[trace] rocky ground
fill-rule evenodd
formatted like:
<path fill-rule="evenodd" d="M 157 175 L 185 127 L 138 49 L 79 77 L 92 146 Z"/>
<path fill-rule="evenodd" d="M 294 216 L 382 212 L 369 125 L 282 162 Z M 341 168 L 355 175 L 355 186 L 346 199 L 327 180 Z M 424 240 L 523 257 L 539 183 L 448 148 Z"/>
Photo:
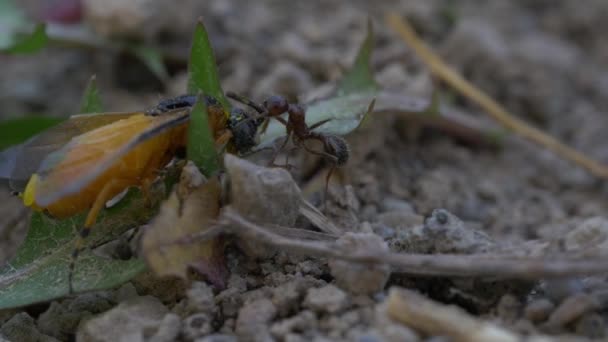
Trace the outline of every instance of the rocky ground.
<path fill-rule="evenodd" d="M 223 87 L 257 99 L 279 92 L 293 100 L 309 98 L 329 83 L 335 82 L 353 59 L 364 36 L 367 18 L 371 16 L 377 36 L 373 64 L 380 85 L 426 99 L 432 90 L 428 72 L 383 20 L 387 11 L 406 15 L 425 39 L 458 71 L 523 119 L 598 160 L 608 163 L 608 118 L 603 110 L 608 107 L 608 49 L 604 37 L 608 23 L 608 3 L 602 0 L 581 2 L 533 0 L 516 2 L 467 0 L 461 1 L 323 1 L 293 2 L 186 1 L 181 6 L 167 6 L 151 0 L 142 8 L 114 0 L 101 9 L 89 4 L 86 22 L 110 37 L 125 35 L 170 46 L 175 55 L 170 66 L 171 78 L 165 86 L 134 60 L 111 52 L 53 49 L 28 57 L 0 56 L 3 66 L 0 93 L 2 119 L 34 112 L 65 117 L 77 108 L 83 84 L 96 73 L 107 110 L 134 110 L 148 107 L 160 98 L 181 93 L 187 81 L 183 62 L 194 20 L 202 15 L 215 47 Z M 494 323 L 513 334 L 542 335 L 564 340 L 607 339 L 608 283 L 605 276 L 531 282 L 442 277 L 413 277 L 382 269 L 361 269 L 360 278 L 337 277 L 335 269 L 356 267 L 281 251 L 261 261 L 250 258 L 233 246 L 226 251 L 230 273 L 227 289 L 218 292 L 202 281 L 187 287 L 178 281 L 159 280 L 147 273 L 115 290 L 87 294 L 17 310 L 0 311 L 0 340 L 16 341 L 204 341 L 265 340 L 452 341 L 471 339 L 449 331 L 404 324 L 388 317 L 392 301 L 402 287 L 423 294 L 422 304 L 456 305 L 480 322 Z M 464 145 L 442 134 L 411 134 L 407 121 L 389 114 L 373 118 L 369 126 L 348 136 L 353 156 L 341 173 L 343 184 L 332 186 L 326 214 L 339 226 L 357 235 L 343 237 L 343 243 L 387 245 L 394 252 L 441 253 L 472 253 L 514 249 L 542 242 L 555 248 L 604 248 L 608 240 L 607 189 L 603 182 L 551 153 L 515 136 L 506 136 L 500 151 Z M 23 214 L 18 202 L 3 191 L 0 217 L 5 228 L 0 228 L 0 262 L 10 257 L 24 233 L 25 224 L 13 225 Z M 441 96 L 452 109 L 487 122 L 483 112 L 445 87 Z M 304 189 L 313 179 L 317 160 L 303 153 L 294 158 L 298 168 L 292 174 Z M 126 5 L 110 22 L 103 10 Z M 33 13 L 37 8 L 35 0 L 25 2 Z"/>

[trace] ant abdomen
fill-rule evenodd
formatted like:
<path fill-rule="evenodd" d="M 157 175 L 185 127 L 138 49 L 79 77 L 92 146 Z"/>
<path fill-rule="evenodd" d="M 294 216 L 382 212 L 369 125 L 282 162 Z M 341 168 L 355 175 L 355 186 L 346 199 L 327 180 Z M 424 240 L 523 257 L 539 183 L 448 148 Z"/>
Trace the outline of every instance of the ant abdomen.
<path fill-rule="evenodd" d="M 334 135 L 324 135 L 323 143 L 324 147 L 324 151 L 328 154 L 335 157 L 335 162 L 337 166 L 342 166 L 348 161 L 350 153 L 350 148 L 346 141 L 342 138 L 338 136 Z"/>

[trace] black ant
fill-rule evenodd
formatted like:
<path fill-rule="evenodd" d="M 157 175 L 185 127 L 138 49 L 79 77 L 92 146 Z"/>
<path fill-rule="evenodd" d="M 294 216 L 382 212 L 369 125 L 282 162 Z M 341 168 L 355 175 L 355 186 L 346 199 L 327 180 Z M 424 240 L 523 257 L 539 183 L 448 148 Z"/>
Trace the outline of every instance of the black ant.
<path fill-rule="evenodd" d="M 339 136 L 313 131 L 330 120 L 330 119 L 323 120 L 316 123 L 309 127 L 306 122 L 305 110 L 302 106 L 288 103 L 284 97 L 275 95 L 269 97 L 260 105 L 244 97 L 231 92 L 227 92 L 226 96 L 251 107 L 261 115 L 257 118 L 264 120 L 262 132 L 265 130 L 271 117 L 283 124 L 286 128 L 287 136 L 282 145 L 276 150 L 271 162 L 272 164 L 278 153 L 283 150 L 290 138 L 296 147 L 300 147 L 313 154 L 321 156 L 332 164 L 326 179 L 325 194 L 327 198 L 327 193 L 329 181 L 336 167 L 344 165 L 349 160 L 349 148 L 347 142 Z M 323 144 L 323 151 L 313 150 L 306 145 L 306 140 L 317 140 Z M 287 112 L 287 120 L 280 116 Z"/>

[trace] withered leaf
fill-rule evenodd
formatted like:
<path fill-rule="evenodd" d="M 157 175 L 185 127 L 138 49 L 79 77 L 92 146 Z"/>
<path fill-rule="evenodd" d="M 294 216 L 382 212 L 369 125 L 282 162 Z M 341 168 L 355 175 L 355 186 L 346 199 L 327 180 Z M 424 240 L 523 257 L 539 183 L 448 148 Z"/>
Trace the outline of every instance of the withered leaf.
<path fill-rule="evenodd" d="M 142 249 L 145 260 L 154 273 L 160 276 L 174 276 L 187 279 L 189 270 L 193 269 L 206 276 L 209 281 L 220 288 L 224 286 L 227 273 L 223 256 L 224 244 L 221 238 L 216 238 L 204 241 L 196 240 L 192 236 L 212 227 L 219 214 L 220 208 L 221 186 L 217 177 L 213 177 L 207 180 L 192 162 L 188 162 L 182 172 L 179 183 L 170 196 L 162 205 L 159 214 L 145 231 L 142 240 Z"/>

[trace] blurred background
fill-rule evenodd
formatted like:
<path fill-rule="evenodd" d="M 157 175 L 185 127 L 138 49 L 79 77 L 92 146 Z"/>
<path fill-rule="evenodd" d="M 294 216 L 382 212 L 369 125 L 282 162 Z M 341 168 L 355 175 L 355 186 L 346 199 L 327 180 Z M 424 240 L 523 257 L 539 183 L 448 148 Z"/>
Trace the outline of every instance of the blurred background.
<path fill-rule="evenodd" d="M 608 162 L 606 109 L 608 105 L 608 46 L 604 37 L 608 29 L 608 1 L 590 0 L 583 3 L 565 0 L 491 1 L 476 0 L 382 1 L 342 1 L 332 0 L 293 2 L 276 0 L 254 1 L 72 0 L 1 0 L 0 30 L 4 44 L 25 27 L 31 29 L 34 22 L 47 22 L 48 43 L 42 50 L 23 54 L 0 53 L 0 121 L 26 117 L 64 118 L 77 112 L 84 87 L 91 76 L 96 75 L 104 107 L 109 111 L 143 110 L 165 97 L 183 94 L 186 88 L 188 50 L 196 18 L 202 18 L 212 40 L 224 90 L 236 91 L 259 101 L 269 94 L 280 93 L 292 100 L 306 100 L 340 78 L 345 68 L 350 65 L 363 38 L 368 17 L 373 20 L 377 37 L 372 66 L 381 85 L 414 96 L 427 98 L 432 88 L 428 72 L 407 47 L 385 24 L 383 15 L 390 11 L 408 17 L 419 32 L 453 67 L 520 117 L 600 160 Z M 390 197 L 405 198 L 420 215 L 442 205 L 466 220 L 497 232 L 519 231 L 521 237 L 538 236 L 541 225 L 557 222 L 570 215 L 593 215 L 605 211 L 604 201 L 596 200 L 604 191 L 593 177 L 547 152 L 516 139 L 499 155 L 467 149 L 446 138 L 423 142 L 407 142 L 402 125 L 386 125 L 379 122 L 375 137 L 360 143 L 352 141 L 355 160 L 346 171 L 360 200 L 360 219 L 372 220 L 382 209 L 382 199 Z M 14 223 L 22 206 L 4 190 L 0 193 L 0 222 Z M 483 113 L 445 87 L 441 94 L 450 106 L 482 121 Z M 0 228 L 0 236 L 10 242 L 24 230 Z M 3 148 L 16 138 L 6 129 L 0 133 Z"/>
<path fill-rule="evenodd" d="M 34 132 L 47 125 L 77 113 L 86 83 L 94 74 L 106 111 L 132 111 L 146 109 L 164 98 L 183 94 L 186 89 L 189 46 L 197 18 L 203 19 L 214 48 L 223 89 L 237 92 L 259 101 L 271 94 L 281 94 L 293 101 L 307 102 L 330 88 L 351 64 L 365 35 L 367 20 L 371 17 L 376 37 L 372 66 L 379 85 L 410 97 L 428 99 L 434 87 L 427 68 L 385 23 L 386 12 L 406 16 L 420 34 L 453 68 L 523 120 L 608 165 L 608 43 L 608 0 L 533 0 L 405 0 L 349 1 L 327 0 L 292 1 L 276 0 L 247 1 L 229 0 L 0 0 L 0 61 L 0 150 L 25 138 L 22 132 Z M 387 114 L 374 116 L 367 126 L 348 135 L 352 158 L 336 177 L 343 183 L 330 189 L 330 204 L 325 212 L 335 224 L 355 232 L 373 232 L 387 241 L 392 249 L 404 247 L 390 243 L 422 224 L 433 210 L 442 207 L 460 219 L 455 225 L 469 229 L 474 236 L 491 239 L 511 251 L 540 240 L 543 248 L 563 248 L 568 233 L 581 228 L 580 247 L 591 239 L 605 248 L 608 237 L 608 190 L 604 181 L 513 134 L 496 135 L 500 149 L 488 149 L 464 144 L 445 134 L 421 134 L 406 117 Z M 395 277 L 391 283 L 418 288 L 445 302 L 456 303 L 475 313 L 501 315 L 498 297 L 508 291 L 490 282 L 491 291 L 478 290 L 467 282 L 454 282 L 455 288 L 434 280 L 418 282 L 406 277 Z M 0 186 L 0 266 L 13 254 L 27 230 L 28 212 L 8 188 Z M 450 88 L 438 84 L 441 102 L 448 110 L 495 129 L 496 125 L 483 112 Z M 597 337 L 606 337 L 606 299 L 597 306 L 589 304 L 591 319 L 564 326 L 564 332 Z M 328 166 L 309 154 L 299 153 L 293 156 L 293 176 L 304 188 L 315 181 L 324 181 L 322 170 Z M 6 50 L 19 37 L 44 21 L 49 40 L 43 48 L 20 52 Z M 275 273 L 251 282 L 249 262 L 241 278 L 243 286 L 263 288 L 276 286 Z M 295 267 L 296 272 L 324 283 L 332 281 L 325 266 Z M 504 311 L 514 312 L 514 329 L 529 333 L 534 323 L 519 324 L 521 309 L 506 302 Z M 572 291 L 594 287 L 606 298 L 606 279 L 597 277 Z M 558 304 L 571 290 L 537 292 L 535 287 L 530 296 L 541 294 Z M 415 243 L 405 246 L 405 252 L 430 252 Z M 337 323 L 348 332 L 352 315 Z M 6 124 L 21 119 L 19 126 Z M 365 314 L 360 323 L 369 324 Z M 371 305 L 366 300 L 355 305 Z M 270 262 L 259 273 L 261 278 Z"/>

